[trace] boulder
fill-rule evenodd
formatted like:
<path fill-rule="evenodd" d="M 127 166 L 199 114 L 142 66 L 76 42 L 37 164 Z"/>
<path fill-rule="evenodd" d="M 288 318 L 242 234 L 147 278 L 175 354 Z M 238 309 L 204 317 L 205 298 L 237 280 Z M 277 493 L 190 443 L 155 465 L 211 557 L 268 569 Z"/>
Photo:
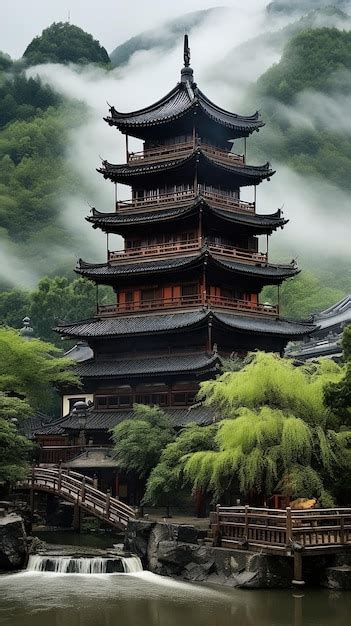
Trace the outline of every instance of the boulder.
<path fill-rule="evenodd" d="M 138 520 L 130 520 L 126 530 L 124 542 L 124 549 L 138 556 L 142 559 L 146 558 L 151 530 L 155 526 L 155 522 L 146 521 L 136 519 Z"/>
<path fill-rule="evenodd" d="M 22 568 L 26 561 L 28 555 L 27 544 L 27 540 L 23 521 L 21 517 L 13 513 L 0 518 L 0 569 L 6 571 L 14 570 Z"/>
<path fill-rule="evenodd" d="M 326 569 L 323 577 L 321 582 L 322 586 L 326 587 L 330 589 L 347 591 L 351 591 L 351 566 L 347 565 L 339 565 L 341 566 L 330 567 Z"/>

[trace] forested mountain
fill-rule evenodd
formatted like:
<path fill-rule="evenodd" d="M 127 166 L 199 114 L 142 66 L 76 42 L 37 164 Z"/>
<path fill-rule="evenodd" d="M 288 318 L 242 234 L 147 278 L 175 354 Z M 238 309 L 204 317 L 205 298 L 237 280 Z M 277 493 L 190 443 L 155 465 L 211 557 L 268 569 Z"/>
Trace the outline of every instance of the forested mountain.
<path fill-rule="evenodd" d="M 110 58 L 113 66 L 116 67 L 126 64 L 134 53 L 153 49 L 157 49 L 161 52 L 165 52 L 178 44 L 179 40 L 185 32 L 191 33 L 192 29 L 200 25 L 204 20 L 209 18 L 214 14 L 220 12 L 222 8 L 212 8 L 214 9 L 202 10 L 189 13 L 179 18 L 167 22 L 156 29 L 143 32 L 136 36 L 129 39 L 125 42 L 115 48 L 110 54 Z"/>
<path fill-rule="evenodd" d="M 333 6 L 345 10 L 350 6 L 350 0 L 274 0 L 267 5 L 267 12 L 271 15 L 290 15 L 307 13 L 312 10 L 327 7 L 332 5 Z"/>
<path fill-rule="evenodd" d="M 41 35 L 33 39 L 24 52 L 23 57 L 28 65 L 35 65 L 43 63 L 70 63 L 68 62 L 83 64 L 93 63 L 100 64 L 110 64 L 110 59 L 105 49 L 92 36 L 73 24 L 60 22 L 53 24 L 43 31 Z"/>

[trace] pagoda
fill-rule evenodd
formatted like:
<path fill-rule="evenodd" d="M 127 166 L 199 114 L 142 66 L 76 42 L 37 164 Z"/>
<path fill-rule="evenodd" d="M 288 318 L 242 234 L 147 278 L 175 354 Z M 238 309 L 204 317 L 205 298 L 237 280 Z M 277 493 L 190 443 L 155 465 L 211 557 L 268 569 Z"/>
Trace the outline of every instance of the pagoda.
<path fill-rule="evenodd" d="M 246 158 L 246 139 L 264 125 L 258 112 L 250 116 L 242 116 L 226 111 L 210 101 L 195 83 L 186 35 L 180 82 L 164 97 L 149 107 L 129 113 L 121 113 L 111 106 L 106 122 L 126 136 L 126 163 L 114 164 L 104 161 L 98 170 L 109 182 L 131 186 L 131 199 L 117 200 L 113 212 L 104 213 L 94 209 L 87 221 L 107 234 L 107 259 L 99 264 L 79 260 L 75 272 L 98 285 L 110 285 L 115 293 L 115 303 L 97 307 L 96 317 L 71 324 L 61 324 L 56 330 L 63 336 L 89 345 L 80 351 L 87 356 L 78 360 L 77 370 L 83 380 L 84 392 L 74 389 L 65 389 L 61 433 L 70 433 L 71 441 L 78 436 L 79 427 L 69 410 L 73 401 L 83 397 L 93 403 L 88 412 L 86 431 L 94 444 L 109 441 L 109 429 L 124 419 L 133 417 L 133 403 L 154 404 L 165 408 L 177 427 L 192 421 L 202 424 L 214 419 L 207 409 L 193 405 L 200 381 L 216 376 L 224 359 L 258 349 L 282 354 L 288 341 L 299 339 L 312 330 L 310 325 L 280 319 L 278 303 L 273 305 L 259 301 L 263 286 L 280 284 L 300 272 L 296 264 L 278 265 L 269 262 L 268 243 L 270 235 L 287 223 L 280 210 L 265 215 L 256 213 L 256 188 L 262 181 L 270 179 L 274 172 L 268 163 L 258 167 L 248 164 Z M 109 234 L 119 234 L 124 240 L 123 250 L 109 250 Z M 129 151 L 129 136 L 143 141 L 143 149 L 139 152 Z M 241 200 L 242 187 L 253 187 L 253 202 Z M 235 150 L 238 139 L 245 148 L 245 154 L 237 154 Z M 259 248 L 263 239 L 264 251 Z"/>

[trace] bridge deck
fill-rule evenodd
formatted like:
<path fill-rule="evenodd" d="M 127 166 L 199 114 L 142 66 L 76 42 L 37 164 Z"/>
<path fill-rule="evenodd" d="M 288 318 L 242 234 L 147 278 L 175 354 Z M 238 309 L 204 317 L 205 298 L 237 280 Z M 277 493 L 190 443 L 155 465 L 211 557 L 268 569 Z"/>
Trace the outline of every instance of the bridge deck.
<path fill-rule="evenodd" d="M 114 527 L 121 529 L 126 528 L 129 520 L 135 518 L 135 512 L 133 508 L 113 497 L 109 494 L 94 488 L 92 479 L 81 474 L 60 468 L 51 468 L 33 467 L 31 474 L 27 479 L 21 482 L 18 486 L 22 488 L 28 488 L 34 491 L 43 491 L 54 494 L 77 505 L 82 509 L 88 512 Z"/>

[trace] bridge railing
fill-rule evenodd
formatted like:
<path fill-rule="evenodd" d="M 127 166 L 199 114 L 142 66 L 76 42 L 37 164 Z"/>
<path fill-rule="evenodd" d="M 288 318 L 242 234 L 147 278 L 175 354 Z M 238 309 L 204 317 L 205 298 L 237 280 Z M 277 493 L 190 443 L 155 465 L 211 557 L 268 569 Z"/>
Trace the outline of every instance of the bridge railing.
<path fill-rule="evenodd" d="M 302 549 L 318 551 L 333 549 L 344 546 L 351 546 L 351 508 L 319 509 L 304 510 L 282 509 L 272 509 L 249 507 L 222 507 L 218 505 L 216 509 L 216 520 L 212 527 L 212 533 L 216 544 L 228 547 L 242 547 L 254 549 L 264 549 L 276 552 L 291 550 L 294 546 Z"/>
<path fill-rule="evenodd" d="M 133 508 L 113 497 L 109 493 L 105 493 L 95 488 L 92 479 L 76 472 L 67 469 L 59 468 L 53 468 L 33 467 L 31 474 L 20 486 L 28 487 L 34 490 L 41 490 L 56 494 L 74 503 L 110 524 L 117 526 L 119 525 L 126 526 L 129 520 L 135 517 L 135 512 Z"/>

